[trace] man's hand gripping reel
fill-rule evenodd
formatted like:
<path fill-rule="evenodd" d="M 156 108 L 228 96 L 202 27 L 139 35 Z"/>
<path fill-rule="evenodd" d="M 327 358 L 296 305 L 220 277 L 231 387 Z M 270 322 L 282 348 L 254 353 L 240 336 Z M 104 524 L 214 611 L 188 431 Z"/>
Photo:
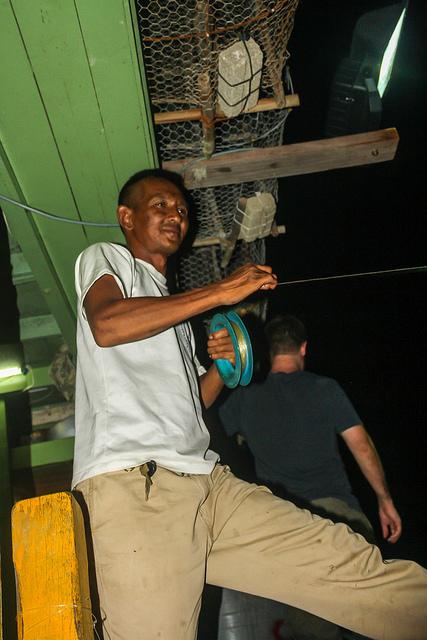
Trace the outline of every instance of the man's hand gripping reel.
<path fill-rule="evenodd" d="M 222 379 L 227 387 L 234 388 L 238 385 L 247 386 L 251 380 L 253 372 L 253 354 L 249 335 L 243 322 L 236 312 L 230 311 L 229 312 L 216 314 L 212 319 L 210 326 L 210 333 L 226 328 L 232 340 L 235 357 L 235 366 L 228 359 L 221 359 L 215 360 L 215 364 Z"/>

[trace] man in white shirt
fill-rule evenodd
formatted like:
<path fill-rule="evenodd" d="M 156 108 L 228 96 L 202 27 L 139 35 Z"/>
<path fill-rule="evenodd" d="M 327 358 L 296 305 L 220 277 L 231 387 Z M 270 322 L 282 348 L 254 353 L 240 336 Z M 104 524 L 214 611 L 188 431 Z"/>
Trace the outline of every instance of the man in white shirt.
<path fill-rule="evenodd" d="M 233 305 L 258 290 L 275 289 L 278 280 L 267 265 L 245 265 L 221 281 L 182 294 L 168 295 L 165 277 L 168 258 L 179 249 L 189 227 L 187 196 L 178 176 L 158 169 L 132 175 L 119 194 L 118 218 L 126 239 L 127 248 L 106 242 L 93 245 L 80 255 L 76 264 L 76 285 L 78 296 L 78 359 L 76 393 L 76 442 L 73 487 L 82 493 L 88 508 L 105 638 L 115 640 L 157 639 L 194 640 L 204 581 L 289 603 L 374 638 L 421 640 L 427 636 L 427 618 L 421 602 L 427 598 L 427 574 L 422 567 L 407 561 L 383 562 L 379 550 L 343 525 L 335 525 L 270 494 L 269 490 L 242 482 L 218 462 L 218 455 L 209 449 L 209 436 L 202 418 L 202 403 L 206 408 L 214 402 L 224 385 L 214 365 L 206 373 L 195 358 L 194 339 L 187 319 L 219 306 Z M 212 359 L 234 357 L 230 339 L 225 329 L 208 337 L 208 353 Z"/>

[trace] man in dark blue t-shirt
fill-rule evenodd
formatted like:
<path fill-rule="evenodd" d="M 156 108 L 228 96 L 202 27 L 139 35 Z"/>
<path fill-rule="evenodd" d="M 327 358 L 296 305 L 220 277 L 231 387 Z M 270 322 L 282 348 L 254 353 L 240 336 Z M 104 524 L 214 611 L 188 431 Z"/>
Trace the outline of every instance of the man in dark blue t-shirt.
<path fill-rule="evenodd" d="M 377 497 L 379 517 L 384 538 L 393 543 L 401 536 L 401 521 L 388 489 L 382 464 L 372 441 L 350 401 L 336 381 L 304 370 L 307 343 L 305 327 L 298 319 L 291 316 L 280 316 L 269 323 L 266 328 L 272 369 L 264 382 L 235 390 L 220 409 L 221 420 L 228 435 L 240 434 L 246 441 L 253 455 L 257 477 L 282 497 L 288 498 L 298 505 L 331 519 L 345 522 L 373 543 L 373 530 L 353 493 L 339 453 L 337 435 L 343 438 Z M 289 626 L 293 626 L 291 637 L 302 639 L 313 637 L 324 639 L 342 637 L 337 627 L 303 612 L 295 612 L 295 620 L 291 621 L 292 611 L 286 616 Z"/>

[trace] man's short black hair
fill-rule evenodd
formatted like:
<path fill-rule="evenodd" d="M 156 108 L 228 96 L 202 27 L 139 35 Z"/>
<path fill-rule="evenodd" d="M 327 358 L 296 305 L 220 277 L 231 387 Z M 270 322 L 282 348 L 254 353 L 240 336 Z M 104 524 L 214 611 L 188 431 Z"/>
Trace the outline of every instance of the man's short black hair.
<path fill-rule="evenodd" d="M 302 345 L 307 339 L 307 334 L 304 324 L 297 318 L 289 314 L 277 315 L 270 321 L 266 324 L 265 331 L 269 345 L 271 357 L 282 354 L 290 354 L 297 353 Z"/>
<path fill-rule="evenodd" d="M 120 191 L 118 199 L 118 205 L 124 205 L 132 208 L 132 198 L 134 185 L 148 178 L 158 178 L 166 180 L 175 185 L 181 192 L 187 202 L 189 203 L 190 199 L 188 192 L 184 185 L 182 175 L 160 168 L 141 170 L 130 177 L 123 186 Z"/>

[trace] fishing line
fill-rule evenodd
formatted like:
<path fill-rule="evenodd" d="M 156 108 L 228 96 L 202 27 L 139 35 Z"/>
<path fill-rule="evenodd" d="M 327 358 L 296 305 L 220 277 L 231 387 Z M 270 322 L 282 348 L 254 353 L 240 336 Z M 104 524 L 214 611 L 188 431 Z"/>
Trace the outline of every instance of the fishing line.
<path fill-rule="evenodd" d="M 407 267 L 373 271 L 369 271 L 356 273 L 336 275 L 331 276 L 315 277 L 279 282 L 277 286 L 298 284 L 334 280 L 370 276 L 374 275 L 395 274 L 401 274 L 413 272 L 422 272 L 427 271 L 427 265 L 423 265 L 421 266 Z"/>

